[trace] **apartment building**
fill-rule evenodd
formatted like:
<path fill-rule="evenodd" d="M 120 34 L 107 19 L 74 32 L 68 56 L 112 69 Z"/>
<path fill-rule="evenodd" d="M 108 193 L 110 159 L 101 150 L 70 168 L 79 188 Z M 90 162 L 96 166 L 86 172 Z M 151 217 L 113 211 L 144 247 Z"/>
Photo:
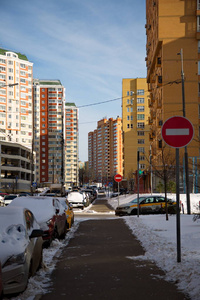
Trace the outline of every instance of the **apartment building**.
<path fill-rule="evenodd" d="M 135 176 L 137 169 L 137 154 L 138 150 L 140 159 L 139 164 L 139 168 L 142 172 L 147 170 L 149 166 L 149 153 L 150 149 L 149 134 L 149 124 L 148 120 L 149 116 L 148 97 L 149 93 L 148 91 L 148 87 L 146 82 L 146 78 L 137 78 L 133 79 L 122 79 L 122 119 L 123 141 L 123 155 L 124 163 L 123 168 L 124 172 L 123 176 L 127 181 L 131 181 Z"/>
<path fill-rule="evenodd" d="M 37 185 L 47 186 L 52 183 L 61 183 L 64 179 L 64 130 L 64 109 L 65 89 L 59 80 L 47 80 L 33 79 L 34 119 L 34 149 L 36 153 L 36 179 Z"/>
<path fill-rule="evenodd" d="M 32 99 L 33 67 L 33 63 L 28 61 L 28 58 L 23 54 L 8 50 L 0 48 L 0 141 L 10 141 L 21 144 L 25 146 L 31 147 L 32 143 Z"/>
<path fill-rule="evenodd" d="M 150 115 L 149 122 L 151 133 L 150 137 L 152 146 L 153 163 L 158 165 L 161 164 L 162 156 L 161 150 L 163 146 L 163 142 L 161 136 L 161 125 L 169 118 L 176 115 L 183 116 L 183 95 L 185 95 L 185 115 L 193 124 L 195 132 L 193 141 L 188 146 L 188 151 L 189 157 L 195 157 L 199 156 L 200 100 L 200 1 L 194 0 L 188 1 L 172 0 L 174 1 L 164 0 L 146 0 L 146 35 L 147 37 L 146 50 L 147 81 L 150 94 L 149 106 L 150 110 Z M 184 76 L 184 93 L 182 93 L 182 82 L 181 71 Z M 182 160 L 184 148 L 180 155 Z"/>
<path fill-rule="evenodd" d="M 74 103 L 65 102 L 65 125 L 64 123 L 65 130 L 65 183 L 67 188 L 71 186 L 77 186 L 79 182 L 79 176 L 78 155 L 79 148 L 78 143 L 78 109 Z"/>
<path fill-rule="evenodd" d="M 94 181 L 99 182 L 105 184 L 109 181 L 113 181 L 114 174 L 123 174 L 123 168 L 122 145 L 122 123 L 121 118 L 117 117 L 116 119 L 111 118 L 107 120 L 108 119 L 103 119 L 98 121 L 97 128 L 92 132 L 88 132 L 88 155 L 89 173 L 89 177 L 90 181 Z"/>

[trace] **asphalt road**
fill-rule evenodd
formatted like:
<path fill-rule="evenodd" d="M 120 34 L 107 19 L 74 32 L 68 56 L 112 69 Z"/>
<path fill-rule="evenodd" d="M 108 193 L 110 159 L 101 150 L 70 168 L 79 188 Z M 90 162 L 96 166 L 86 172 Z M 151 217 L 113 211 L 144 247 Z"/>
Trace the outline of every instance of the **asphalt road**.
<path fill-rule="evenodd" d="M 175 284 L 167 282 L 163 279 L 164 273 L 154 265 L 151 261 L 145 260 L 131 259 L 131 257 L 143 256 L 145 252 L 139 242 L 134 236 L 121 218 L 113 218 L 109 219 L 102 219 L 82 221 L 74 236 L 63 251 L 60 257 L 56 268 L 51 275 L 52 283 L 51 292 L 40 297 L 41 300 L 70 299 L 70 300 L 87 299 L 97 300 L 108 299 L 123 299 L 127 300 L 131 299 L 142 300 L 161 300 L 178 300 L 189 299 L 176 288 Z M 96 201 L 93 208 L 98 211 L 110 209 L 104 198 Z"/>

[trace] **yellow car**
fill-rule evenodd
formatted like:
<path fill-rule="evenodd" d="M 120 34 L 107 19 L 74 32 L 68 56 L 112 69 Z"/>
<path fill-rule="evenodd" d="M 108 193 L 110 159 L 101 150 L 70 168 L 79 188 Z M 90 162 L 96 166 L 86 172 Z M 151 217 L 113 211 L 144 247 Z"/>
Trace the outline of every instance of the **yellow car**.
<path fill-rule="evenodd" d="M 74 222 L 74 216 L 73 207 L 71 206 L 66 198 L 61 198 L 63 199 L 59 199 L 61 203 L 64 207 L 65 208 L 65 212 L 67 219 L 67 229 L 70 229 Z"/>
<path fill-rule="evenodd" d="M 143 196 L 139 197 L 139 214 L 144 214 L 165 213 L 165 198 L 162 196 L 148 195 L 150 196 Z M 137 198 L 134 198 L 133 200 L 128 203 L 118 206 L 115 211 L 115 214 L 120 216 L 123 215 L 136 215 L 137 213 Z M 175 213 L 176 211 L 176 202 L 170 199 L 167 199 L 168 209 L 169 213 Z"/>

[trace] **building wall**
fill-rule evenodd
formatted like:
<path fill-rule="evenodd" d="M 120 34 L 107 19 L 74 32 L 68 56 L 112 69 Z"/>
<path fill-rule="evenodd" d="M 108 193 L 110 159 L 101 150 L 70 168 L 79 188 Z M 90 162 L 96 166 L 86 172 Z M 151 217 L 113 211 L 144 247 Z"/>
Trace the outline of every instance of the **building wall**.
<path fill-rule="evenodd" d="M 67 103 L 69 102 L 65 103 L 65 181 L 66 187 L 73 186 L 77 186 L 79 182 L 79 178 L 78 155 L 79 148 L 78 137 L 78 109 L 75 105 L 74 103 Z"/>
<path fill-rule="evenodd" d="M 11 141 L 19 143 L 31 147 L 32 141 L 32 76 L 33 70 L 32 72 L 33 63 L 29 62 L 26 56 L 16 52 L 7 50 L 0 48 L 0 141 Z M 11 86 L 7 86 L 15 84 L 17 85 Z"/>
<path fill-rule="evenodd" d="M 123 173 L 122 148 L 122 139 L 121 118 L 117 117 L 116 119 L 110 118 L 109 120 L 105 119 L 100 120 L 97 125 L 97 129 L 92 132 L 89 132 L 88 137 L 88 150 L 89 172 L 89 176 L 91 181 L 101 182 L 106 185 L 107 181 L 113 180 L 114 175 Z"/>
<path fill-rule="evenodd" d="M 200 32 L 197 32 L 197 22 L 200 11 L 196 9 L 198 1 L 194 0 L 189 1 L 171 0 L 158 0 L 154 1 L 146 0 L 146 25 L 147 43 L 146 47 L 147 51 L 146 61 L 147 69 L 147 79 L 150 95 L 150 100 L 149 104 L 150 110 L 150 118 L 152 145 L 153 160 L 158 162 L 161 161 L 161 152 L 159 148 L 161 137 L 160 133 L 163 122 L 170 117 L 177 115 L 183 115 L 182 95 L 181 72 L 182 67 L 181 63 L 180 51 L 183 50 L 183 69 L 185 77 L 185 108 L 186 116 L 193 124 L 195 131 L 194 139 L 188 146 L 188 152 L 189 156 L 199 156 L 199 106 L 200 100 L 199 96 L 200 86 L 200 73 L 198 69 L 198 65 L 200 57 L 198 45 L 198 41 Z M 184 154 L 182 150 L 181 157 Z"/>
<path fill-rule="evenodd" d="M 148 91 L 148 87 L 146 82 L 146 78 L 138 78 L 134 79 L 122 79 L 122 119 L 123 139 L 124 169 L 124 173 L 123 175 L 124 179 L 130 180 L 134 177 L 133 175 L 137 169 L 137 151 L 140 151 L 140 168 L 142 171 L 146 170 L 149 166 L 149 152 L 150 148 L 149 135 L 149 125 L 148 120 L 149 116 L 148 97 L 149 93 Z"/>

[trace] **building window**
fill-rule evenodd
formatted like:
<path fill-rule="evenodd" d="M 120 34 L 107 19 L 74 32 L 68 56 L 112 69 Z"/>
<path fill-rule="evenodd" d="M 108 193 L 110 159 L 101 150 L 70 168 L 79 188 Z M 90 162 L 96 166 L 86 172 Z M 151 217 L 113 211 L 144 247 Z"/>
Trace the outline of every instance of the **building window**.
<path fill-rule="evenodd" d="M 137 91 L 137 95 L 144 95 L 144 89 L 138 89 Z"/>
<path fill-rule="evenodd" d="M 145 115 L 143 114 L 137 114 L 137 120 L 144 120 Z"/>
<path fill-rule="evenodd" d="M 144 103 L 144 98 L 137 98 L 137 103 L 139 104 Z"/>
<path fill-rule="evenodd" d="M 130 118 L 130 116 L 127 116 L 127 120 L 131 119 Z"/>
<path fill-rule="evenodd" d="M 138 144 L 144 144 L 144 139 L 138 139 Z"/>
<path fill-rule="evenodd" d="M 200 16 L 197 16 L 197 32 L 200 32 Z"/>
<path fill-rule="evenodd" d="M 129 91 L 127 91 L 127 96 L 129 96 Z"/>
<path fill-rule="evenodd" d="M 130 126 L 130 124 L 127 124 L 127 128 L 131 127 Z"/>
<path fill-rule="evenodd" d="M 144 128 L 145 126 L 144 122 L 138 122 L 137 124 L 137 128 Z"/>
<path fill-rule="evenodd" d="M 139 136 L 144 136 L 144 131 L 138 131 L 137 134 Z"/>
<path fill-rule="evenodd" d="M 138 112 L 144 112 L 145 108 L 144 106 L 138 106 L 137 109 Z"/>
<path fill-rule="evenodd" d="M 198 61 L 198 75 L 200 75 L 200 61 Z"/>
<path fill-rule="evenodd" d="M 146 152 L 144 150 L 144 147 L 138 147 L 138 152 L 142 153 Z"/>
<path fill-rule="evenodd" d="M 129 104 L 129 99 L 127 99 L 127 104 Z"/>

